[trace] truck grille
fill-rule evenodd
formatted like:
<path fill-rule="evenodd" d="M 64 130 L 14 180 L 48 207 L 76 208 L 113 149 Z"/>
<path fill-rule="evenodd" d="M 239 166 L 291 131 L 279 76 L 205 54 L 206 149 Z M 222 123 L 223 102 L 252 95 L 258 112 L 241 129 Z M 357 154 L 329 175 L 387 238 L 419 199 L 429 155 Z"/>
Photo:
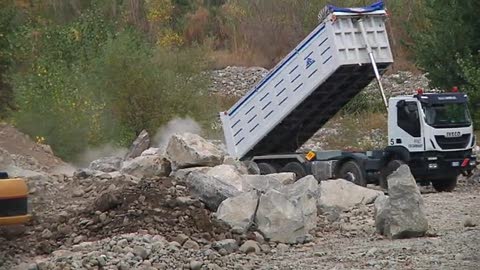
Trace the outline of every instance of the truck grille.
<path fill-rule="evenodd" d="M 470 141 L 471 135 L 472 134 L 465 134 L 460 137 L 452 138 L 448 138 L 444 136 L 435 136 L 435 138 L 438 144 L 441 148 L 445 150 L 454 149 L 462 149 L 467 148 Z"/>

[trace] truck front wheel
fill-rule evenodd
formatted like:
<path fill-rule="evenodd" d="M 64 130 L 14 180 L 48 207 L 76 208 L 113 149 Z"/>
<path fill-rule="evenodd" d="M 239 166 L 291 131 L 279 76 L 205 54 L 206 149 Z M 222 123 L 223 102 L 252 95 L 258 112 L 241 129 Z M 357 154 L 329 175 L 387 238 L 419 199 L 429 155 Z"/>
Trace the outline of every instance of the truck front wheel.
<path fill-rule="evenodd" d="M 361 186 L 367 186 L 367 183 L 361 168 L 355 161 L 351 160 L 346 162 L 342 164 L 338 172 L 338 177 L 354 183 Z"/>
<path fill-rule="evenodd" d="M 432 181 L 432 184 L 435 190 L 439 192 L 452 192 L 455 188 L 457 184 L 457 176 L 450 176 L 452 177 L 448 177 L 441 179 L 439 179 Z"/>

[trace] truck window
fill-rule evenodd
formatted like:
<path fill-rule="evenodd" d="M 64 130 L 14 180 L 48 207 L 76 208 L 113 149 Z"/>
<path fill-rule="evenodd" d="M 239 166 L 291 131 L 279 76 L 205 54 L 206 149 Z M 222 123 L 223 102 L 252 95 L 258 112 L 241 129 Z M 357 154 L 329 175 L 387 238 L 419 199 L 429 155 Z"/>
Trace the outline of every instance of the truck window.
<path fill-rule="evenodd" d="M 399 127 L 409 134 L 414 137 L 421 137 L 421 132 L 420 125 L 418 108 L 416 102 L 408 101 L 410 102 L 405 102 L 405 106 L 397 107 L 397 122 Z"/>

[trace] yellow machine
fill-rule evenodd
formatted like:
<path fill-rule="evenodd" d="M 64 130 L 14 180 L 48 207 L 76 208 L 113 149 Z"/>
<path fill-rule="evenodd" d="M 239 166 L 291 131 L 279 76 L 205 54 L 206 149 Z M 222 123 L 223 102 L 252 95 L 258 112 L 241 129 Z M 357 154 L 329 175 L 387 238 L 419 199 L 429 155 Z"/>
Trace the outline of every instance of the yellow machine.
<path fill-rule="evenodd" d="M 26 223 L 30 220 L 30 216 L 28 213 L 28 188 L 26 183 L 24 179 L 9 179 L 7 173 L 0 172 L 0 226 L 5 225 L 13 225 Z"/>

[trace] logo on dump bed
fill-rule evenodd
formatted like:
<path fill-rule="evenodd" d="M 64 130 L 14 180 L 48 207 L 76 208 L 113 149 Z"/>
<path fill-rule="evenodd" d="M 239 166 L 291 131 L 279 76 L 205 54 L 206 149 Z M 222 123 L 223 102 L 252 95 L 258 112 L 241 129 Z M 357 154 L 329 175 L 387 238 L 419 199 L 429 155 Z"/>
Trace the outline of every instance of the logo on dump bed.
<path fill-rule="evenodd" d="M 316 62 L 315 60 L 311 58 L 307 58 L 306 61 L 306 67 L 307 69 Z"/>

